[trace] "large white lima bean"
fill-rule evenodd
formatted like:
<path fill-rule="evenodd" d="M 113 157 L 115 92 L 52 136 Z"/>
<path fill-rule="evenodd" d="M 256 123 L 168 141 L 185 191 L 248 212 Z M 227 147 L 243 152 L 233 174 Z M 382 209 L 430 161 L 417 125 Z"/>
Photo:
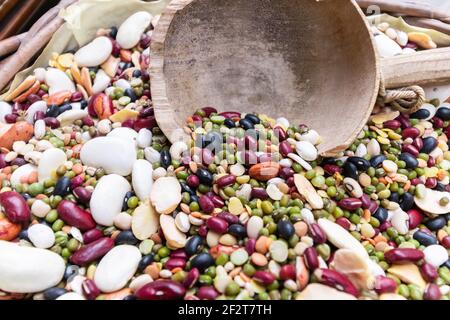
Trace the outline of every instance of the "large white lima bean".
<path fill-rule="evenodd" d="M 51 251 L 37 248 L 19 246 L 10 242 L 0 241 L 0 290 L 13 293 L 31 293 L 40 292 L 57 285 L 62 280 L 65 269 L 65 262 L 59 255 Z"/>
<path fill-rule="evenodd" d="M 152 19 L 152 15 L 147 12 L 142 11 L 134 14 L 125 20 L 119 28 L 116 39 L 120 46 L 125 49 L 130 49 L 138 44 L 144 31 L 148 28 L 150 24 Z"/>
<path fill-rule="evenodd" d="M 104 226 L 112 226 L 114 223 L 114 218 L 121 212 L 124 199 L 127 192 L 131 191 L 131 187 L 128 181 L 120 175 L 112 174 L 103 177 L 99 180 L 92 194 L 90 205 L 92 216 L 97 223 Z"/>
<path fill-rule="evenodd" d="M 91 42 L 77 51 L 75 55 L 75 61 L 79 67 L 95 67 L 100 65 L 108 59 L 112 52 L 113 48 L 112 43 L 110 39 L 104 36 L 95 39 Z"/>

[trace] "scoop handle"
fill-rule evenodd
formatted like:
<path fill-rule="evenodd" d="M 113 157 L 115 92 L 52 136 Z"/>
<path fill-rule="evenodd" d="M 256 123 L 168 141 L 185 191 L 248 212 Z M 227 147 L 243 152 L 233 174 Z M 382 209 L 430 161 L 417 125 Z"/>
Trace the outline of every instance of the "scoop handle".
<path fill-rule="evenodd" d="M 410 54 L 401 55 L 389 58 L 381 59 L 381 69 L 384 80 L 385 88 L 398 88 L 413 85 L 420 85 L 435 84 L 450 83 L 450 48 L 440 48 L 438 49 L 427 50 Z"/>

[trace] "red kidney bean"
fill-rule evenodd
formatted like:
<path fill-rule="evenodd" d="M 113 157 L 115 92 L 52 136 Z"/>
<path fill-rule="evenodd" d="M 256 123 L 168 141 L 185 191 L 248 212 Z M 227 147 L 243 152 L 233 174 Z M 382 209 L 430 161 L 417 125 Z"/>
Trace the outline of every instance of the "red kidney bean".
<path fill-rule="evenodd" d="M 215 300 L 219 295 L 219 294 L 213 286 L 204 286 L 200 288 L 199 289 L 197 294 L 198 298 L 199 298 L 203 300 Z"/>
<path fill-rule="evenodd" d="M 277 136 L 279 141 L 283 141 L 287 139 L 288 137 L 287 133 L 286 132 L 282 127 L 278 126 L 273 129 L 273 133 L 276 138 Z"/>
<path fill-rule="evenodd" d="M 417 228 L 422 222 L 424 218 L 424 217 L 418 210 L 414 209 L 411 209 L 407 211 L 407 213 L 409 217 L 409 229 L 411 230 Z"/>
<path fill-rule="evenodd" d="M 267 271 L 256 271 L 253 276 L 253 279 L 258 282 L 266 286 L 267 286 L 273 283 L 276 279 L 276 277 L 271 273 Z"/>
<path fill-rule="evenodd" d="M 232 213 L 226 212 L 221 212 L 216 216 L 226 221 L 230 224 L 238 224 L 239 222 L 239 218 L 237 216 L 230 214 Z"/>
<path fill-rule="evenodd" d="M 347 230 L 350 230 L 351 226 L 351 222 L 348 219 L 344 217 L 339 217 L 341 218 L 336 219 L 336 223 L 342 227 Z"/>
<path fill-rule="evenodd" d="M 430 189 L 434 189 L 437 185 L 437 179 L 433 177 L 430 177 L 426 179 L 425 186 Z"/>
<path fill-rule="evenodd" d="M 60 126 L 60 121 L 53 117 L 48 117 L 44 119 L 45 125 L 53 129 L 59 128 Z"/>
<path fill-rule="evenodd" d="M 36 122 L 38 120 L 43 120 L 45 117 L 45 113 L 41 111 L 37 111 L 34 115 L 33 120 L 33 122 Z"/>
<path fill-rule="evenodd" d="M 410 180 L 412 185 L 415 186 L 420 185 L 418 184 L 423 184 L 423 183 L 420 178 L 415 178 L 411 180 Z"/>
<path fill-rule="evenodd" d="M 438 271 L 436 267 L 428 263 L 424 263 L 420 266 L 420 270 L 421 274 L 426 281 L 429 282 L 434 282 L 439 276 Z"/>
<path fill-rule="evenodd" d="M 380 205 L 376 204 L 378 203 L 372 200 L 368 208 L 367 208 L 372 214 L 376 212 L 378 210 L 379 206 Z"/>
<path fill-rule="evenodd" d="M 388 228 L 392 227 L 392 224 L 388 221 L 386 221 L 382 223 L 379 228 L 381 232 L 385 232 Z"/>
<path fill-rule="evenodd" d="M 436 166 L 435 165 L 435 160 L 434 158 L 430 156 L 427 162 L 427 166 L 430 167 Z"/>
<path fill-rule="evenodd" d="M 215 208 L 214 204 L 210 198 L 205 195 L 202 195 L 199 199 L 199 204 L 202 210 L 206 213 L 211 213 L 213 212 Z"/>
<path fill-rule="evenodd" d="M 389 120 L 383 123 L 383 127 L 386 128 L 390 129 L 395 130 L 399 129 L 401 127 L 401 123 L 397 120 Z"/>
<path fill-rule="evenodd" d="M 257 239 L 248 239 L 245 245 L 245 248 L 248 254 L 251 255 L 255 252 L 256 240 Z"/>
<path fill-rule="evenodd" d="M 73 193 L 76 197 L 81 203 L 86 205 L 89 204 L 92 195 L 92 191 L 90 191 L 87 189 L 83 187 L 78 187 L 74 189 L 73 188 Z"/>
<path fill-rule="evenodd" d="M 142 118 L 146 118 L 152 116 L 154 116 L 154 109 L 153 107 L 149 107 L 149 108 L 142 109 L 140 112 L 140 113 L 139 117 Z"/>
<path fill-rule="evenodd" d="M 193 287 L 198 280 L 200 276 L 200 273 L 198 269 L 196 268 L 192 268 L 187 274 L 183 284 L 186 289 L 189 289 Z"/>
<path fill-rule="evenodd" d="M 402 152 L 405 152 L 410 154 L 415 157 L 418 157 L 419 153 L 418 149 L 414 146 L 412 144 L 410 145 L 404 145 L 402 148 Z"/>
<path fill-rule="evenodd" d="M 95 229 L 91 229 L 83 234 L 83 241 L 85 245 L 86 245 L 95 241 L 103 237 L 103 233 L 101 230 Z"/>
<path fill-rule="evenodd" d="M 323 168 L 326 173 L 330 175 L 334 175 L 336 173 L 340 173 L 342 172 L 342 168 L 339 167 L 339 166 L 331 164 L 325 164 Z"/>
<path fill-rule="evenodd" d="M 71 97 L 71 101 L 74 102 L 78 102 L 82 100 L 83 98 L 83 94 L 81 92 L 77 91 L 73 93 L 72 93 Z"/>
<path fill-rule="evenodd" d="M 77 250 L 70 258 L 70 261 L 74 264 L 81 266 L 85 266 L 90 263 L 102 257 L 114 247 L 114 239 L 104 237 L 86 245 Z"/>
<path fill-rule="evenodd" d="M 409 127 L 411 128 L 406 128 L 402 131 L 402 135 L 403 139 L 410 138 L 414 139 L 420 136 L 420 131 L 418 128 L 414 127 Z"/>
<path fill-rule="evenodd" d="M 357 210 L 357 209 L 361 208 L 362 204 L 362 202 L 360 199 L 354 198 L 346 198 L 344 199 L 343 199 L 338 202 L 338 206 L 344 209 L 351 211 Z"/>
<path fill-rule="evenodd" d="M 367 209 L 368 209 L 371 204 L 372 200 L 370 198 L 367 194 L 363 194 L 363 195 L 360 199 L 362 203 L 362 208 Z"/>
<path fill-rule="evenodd" d="M 424 254 L 421 250 L 409 248 L 398 248 L 385 252 L 384 256 L 387 262 L 392 263 L 400 263 L 415 262 L 419 261 L 424 258 Z"/>
<path fill-rule="evenodd" d="M 181 249 L 177 249 L 179 250 L 172 251 L 170 255 L 171 258 L 178 258 L 186 260 L 188 259 L 188 257 L 185 251 L 186 250 Z"/>
<path fill-rule="evenodd" d="M 346 276 L 334 270 L 329 269 L 325 269 L 317 269 L 314 273 L 319 282 L 335 288 L 339 290 L 350 294 L 356 297 L 359 295 L 359 291 Z"/>
<path fill-rule="evenodd" d="M 309 270 L 313 271 L 319 267 L 318 253 L 314 247 L 309 247 L 304 251 L 305 262 Z"/>
<path fill-rule="evenodd" d="M 30 94 L 27 98 L 27 100 L 30 104 L 31 105 L 37 102 L 42 100 L 40 96 L 37 94 Z"/>
<path fill-rule="evenodd" d="M 9 124 L 13 124 L 16 123 L 17 119 L 18 119 L 18 115 L 16 114 L 8 114 L 4 116 L 5 122 Z"/>
<path fill-rule="evenodd" d="M 293 169 L 288 167 L 282 167 L 279 172 L 279 177 L 285 180 L 286 180 L 294 176 L 295 173 Z"/>
<path fill-rule="evenodd" d="M 450 236 L 448 235 L 444 237 L 440 242 L 442 245 L 443 246 L 447 249 L 450 249 Z"/>
<path fill-rule="evenodd" d="M 76 188 L 81 186 L 84 182 L 84 177 L 82 175 L 78 175 L 71 179 L 70 189 L 73 190 Z"/>
<path fill-rule="evenodd" d="M 296 269 L 294 265 L 290 264 L 286 265 L 281 266 L 280 271 L 280 279 L 283 280 L 288 280 L 290 279 L 295 280 L 296 278 Z"/>
<path fill-rule="evenodd" d="M 419 150 L 421 150 L 423 147 L 423 140 L 420 138 L 415 138 L 413 141 L 412 145 L 418 149 Z"/>
<path fill-rule="evenodd" d="M 140 130 L 144 128 L 152 130 L 153 128 L 157 126 L 157 124 L 156 120 L 154 116 L 143 119 L 140 119 L 136 120 L 133 127 L 135 131 L 139 132 Z"/>
<path fill-rule="evenodd" d="M 440 300 L 442 296 L 439 286 L 433 283 L 430 283 L 426 288 L 423 296 L 424 300 Z"/>
<path fill-rule="evenodd" d="M 308 229 L 310 234 L 313 239 L 315 244 L 322 244 L 326 242 L 327 238 L 325 233 L 320 226 L 316 223 L 311 223 L 313 224 L 310 224 Z"/>
<path fill-rule="evenodd" d="M 295 188 L 295 184 L 294 177 L 292 177 L 288 179 L 287 180 L 286 182 L 287 184 L 290 188 Z"/>
<path fill-rule="evenodd" d="M 72 202 L 67 200 L 63 200 L 57 207 L 57 211 L 60 218 L 65 222 L 72 226 L 76 227 L 82 231 L 93 229 L 97 226 L 91 214 L 87 211 L 82 209 Z"/>
<path fill-rule="evenodd" d="M 232 175 L 227 175 L 220 178 L 216 181 L 217 185 L 221 188 L 223 188 L 227 186 L 232 185 L 236 182 L 236 177 Z"/>
<path fill-rule="evenodd" d="M 408 128 L 412 126 L 410 122 L 408 117 L 402 114 L 400 116 L 395 119 L 396 120 L 400 122 L 401 124 L 402 129 Z"/>
<path fill-rule="evenodd" d="M 222 234 L 226 233 L 227 230 L 229 225 L 228 226 L 228 222 L 218 217 L 212 217 L 207 220 L 207 227 L 211 230 L 220 234 Z"/>
<path fill-rule="evenodd" d="M 186 179 L 186 183 L 187 183 L 189 187 L 193 188 L 197 188 L 200 184 L 200 182 L 199 178 L 195 175 L 191 175 Z"/>
<path fill-rule="evenodd" d="M 218 112 L 216 108 L 209 106 L 207 106 L 202 108 L 202 109 L 205 113 L 205 116 L 208 117 L 212 114 Z"/>
<path fill-rule="evenodd" d="M 201 225 L 198 231 L 198 234 L 202 237 L 206 237 L 208 232 L 208 229 L 205 223 L 204 225 L 203 223 L 202 227 Z"/>
<path fill-rule="evenodd" d="M 18 192 L 12 191 L 0 193 L 0 204 L 4 209 L 4 214 L 11 222 L 16 223 L 21 223 L 29 221 L 31 217 L 30 209 L 25 200 Z"/>
<path fill-rule="evenodd" d="M 397 289 L 397 283 L 393 279 L 383 276 L 377 276 L 375 280 L 375 284 L 374 289 L 378 294 L 389 293 L 395 293 Z"/>
<path fill-rule="evenodd" d="M 170 280 L 159 280 L 147 284 L 137 290 L 135 294 L 138 299 L 147 300 L 178 300 L 183 298 L 186 293 L 186 289 L 180 283 Z"/>
<path fill-rule="evenodd" d="M 267 193 L 266 189 L 262 188 L 253 188 L 250 194 L 250 197 L 256 199 L 265 200 L 269 198 L 269 196 Z"/>
<path fill-rule="evenodd" d="M 285 157 L 287 157 L 287 155 L 293 152 L 293 149 L 291 145 L 288 141 L 282 141 L 279 146 L 279 150 L 281 154 Z"/>
<path fill-rule="evenodd" d="M 223 112 L 219 114 L 219 115 L 229 119 L 236 118 L 240 118 L 241 116 L 242 115 L 238 112 L 229 111 L 227 112 Z"/>
<path fill-rule="evenodd" d="M 8 167 L 8 165 L 5 159 L 6 155 L 7 154 L 1 153 L 0 154 L 0 169 L 2 169 L 6 167 L 7 165 Z"/>
<path fill-rule="evenodd" d="M 169 269 L 167 270 L 172 270 L 176 268 L 180 268 L 184 269 L 184 268 L 186 265 L 186 261 L 185 259 L 177 258 L 173 258 L 171 257 L 165 264 L 165 268 Z"/>
<path fill-rule="evenodd" d="M 444 121 L 441 119 L 437 117 L 435 117 L 431 119 L 432 124 L 433 122 L 433 127 L 439 129 L 444 127 Z"/>
<path fill-rule="evenodd" d="M 95 300 L 101 293 L 101 292 L 96 285 L 94 281 L 90 279 L 86 279 L 82 284 L 82 290 L 85 297 L 89 300 Z"/>

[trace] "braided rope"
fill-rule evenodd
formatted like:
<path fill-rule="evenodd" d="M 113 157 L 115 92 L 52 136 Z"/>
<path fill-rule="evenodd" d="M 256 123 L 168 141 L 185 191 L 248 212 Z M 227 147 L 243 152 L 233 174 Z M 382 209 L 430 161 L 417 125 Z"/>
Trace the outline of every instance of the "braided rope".
<path fill-rule="evenodd" d="M 381 79 L 379 95 L 378 103 L 383 105 L 388 104 L 400 112 L 410 114 L 416 112 L 425 103 L 426 99 L 425 92 L 422 87 L 418 86 L 412 86 L 391 90 L 386 89 L 383 77 Z"/>

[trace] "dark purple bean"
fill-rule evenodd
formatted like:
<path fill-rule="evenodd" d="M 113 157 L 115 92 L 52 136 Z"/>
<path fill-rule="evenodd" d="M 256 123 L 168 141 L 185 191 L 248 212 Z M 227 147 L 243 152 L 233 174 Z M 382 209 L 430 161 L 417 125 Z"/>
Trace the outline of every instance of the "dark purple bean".
<path fill-rule="evenodd" d="M 81 266 L 85 266 L 92 262 L 97 260 L 102 257 L 111 250 L 114 246 L 114 240 L 105 237 L 97 240 L 82 247 L 73 254 L 70 258 L 71 263 Z"/>
<path fill-rule="evenodd" d="M 30 209 L 22 195 L 17 192 L 13 191 L 9 191 L 7 192 L 0 193 L 0 204 L 4 209 L 4 213 L 8 220 L 14 223 L 20 223 L 27 222 L 31 219 L 31 214 Z"/>
<path fill-rule="evenodd" d="M 267 193 L 266 189 L 262 188 L 253 188 L 250 195 L 252 199 L 253 198 L 256 199 L 265 200 L 269 198 L 269 196 Z"/>
<path fill-rule="evenodd" d="M 440 300 L 442 296 L 439 286 L 433 283 L 430 283 L 426 288 L 423 296 L 424 300 Z"/>
<path fill-rule="evenodd" d="M 377 276 L 375 282 L 374 290 L 379 294 L 388 293 L 395 293 L 397 289 L 397 283 L 393 279 L 383 276 Z"/>
<path fill-rule="evenodd" d="M 293 169 L 291 168 L 286 167 L 282 167 L 279 172 L 279 177 L 285 180 L 286 180 L 294 176 L 295 173 Z"/>
<path fill-rule="evenodd" d="M 60 122 L 54 117 L 48 117 L 44 119 L 43 119 L 46 125 L 47 126 L 53 129 L 59 128 L 60 126 Z"/>
<path fill-rule="evenodd" d="M 282 141 L 279 146 L 280 153 L 285 157 L 287 157 L 288 154 L 293 153 L 293 149 L 291 145 L 288 141 Z"/>
<path fill-rule="evenodd" d="M 204 286 L 200 288 L 199 289 L 197 294 L 198 298 L 199 298 L 203 300 L 214 300 L 220 295 L 213 286 Z"/>
<path fill-rule="evenodd" d="M 362 202 L 360 199 L 354 198 L 345 198 L 338 202 L 338 206 L 346 210 L 353 211 L 358 209 L 361 208 L 362 204 Z"/>
<path fill-rule="evenodd" d="M 245 248 L 248 254 L 251 255 L 255 252 L 256 240 L 257 239 L 248 239 L 245 245 Z"/>
<path fill-rule="evenodd" d="M 12 166 L 16 166 L 20 167 L 26 165 L 28 163 L 25 159 L 21 157 L 18 157 L 14 159 L 11 163 Z"/>
<path fill-rule="evenodd" d="M 154 109 L 153 107 L 149 107 L 149 108 L 142 109 L 140 112 L 140 113 L 139 117 L 141 118 L 145 118 L 149 117 L 154 116 Z"/>
<path fill-rule="evenodd" d="M 208 197 L 206 195 L 202 195 L 199 200 L 199 204 L 203 212 L 208 213 L 208 214 L 213 212 L 215 208 L 213 201 Z"/>
<path fill-rule="evenodd" d="M 71 179 L 70 184 L 70 189 L 73 190 L 83 185 L 84 181 L 84 177 L 82 175 L 78 175 Z"/>
<path fill-rule="evenodd" d="M 220 178 L 216 181 L 217 185 L 221 188 L 223 188 L 230 185 L 234 184 L 236 181 L 236 177 L 232 175 L 227 175 Z"/>
<path fill-rule="evenodd" d="M 236 216 L 228 212 L 222 212 L 217 215 L 217 217 L 218 217 L 225 220 L 226 221 L 230 224 L 238 224 L 239 222 L 239 218 Z"/>
<path fill-rule="evenodd" d="M 276 279 L 276 277 L 271 273 L 267 271 L 256 271 L 253 276 L 253 279 L 258 282 L 266 286 L 271 285 Z"/>
<path fill-rule="evenodd" d="M 319 263 L 317 250 L 313 247 L 309 247 L 304 251 L 305 262 L 309 270 L 313 271 L 319 267 Z"/>
<path fill-rule="evenodd" d="M 167 270 L 172 270 L 176 268 L 179 268 L 184 269 L 184 268 L 186 265 L 186 261 L 185 259 L 177 258 L 173 258 L 171 257 L 165 264 L 165 268 L 169 269 Z"/>
<path fill-rule="evenodd" d="M 83 241 L 85 245 L 86 245 L 95 241 L 103 237 L 103 233 L 101 230 L 95 229 L 91 229 L 83 234 Z"/>
<path fill-rule="evenodd" d="M 428 263 L 424 263 L 420 266 L 420 270 L 421 274 L 426 281 L 429 282 L 434 282 L 439 276 L 438 271 L 436 267 Z"/>
<path fill-rule="evenodd" d="M 186 289 L 190 289 L 191 288 L 195 285 L 198 280 L 200 276 L 200 273 L 198 269 L 196 268 L 192 268 L 188 273 L 183 283 L 183 284 Z"/>

